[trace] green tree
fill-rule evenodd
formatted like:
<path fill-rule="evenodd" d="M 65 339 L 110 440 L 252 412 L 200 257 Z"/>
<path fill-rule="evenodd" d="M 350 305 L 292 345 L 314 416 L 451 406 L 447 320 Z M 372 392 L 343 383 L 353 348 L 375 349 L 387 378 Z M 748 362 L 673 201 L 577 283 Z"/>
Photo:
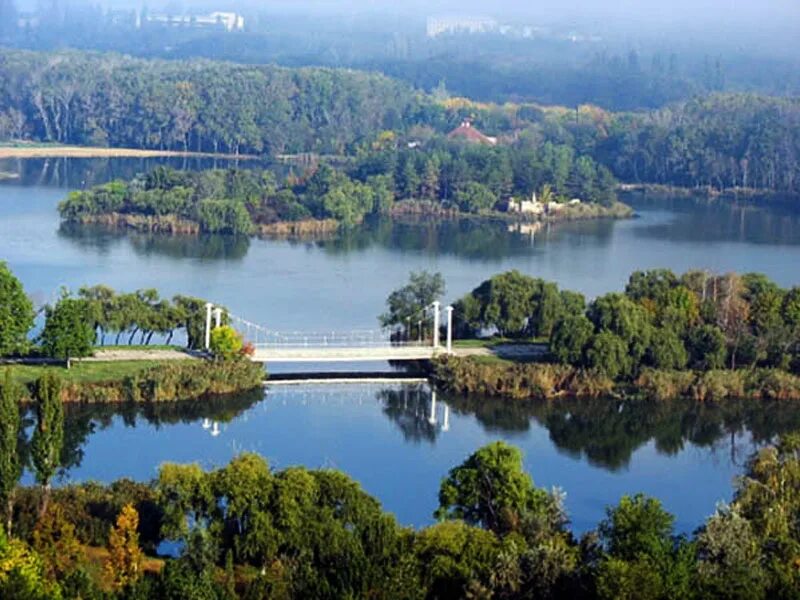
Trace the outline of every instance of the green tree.
<path fill-rule="evenodd" d="M 559 363 L 578 366 L 583 363 L 586 350 L 594 335 L 594 326 L 584 315 L 566 317 L 559 321 L 554 328 L 550 343 L 550 351 Z"/>
<path fill-rule="evenodd" d="M 200 523 L 211 511 L 214 504 L 214 500 L 210 477 L 197 464 L 181 465 L 167 463 L 161 465 L 156 486 L 160 505 L 164 510 L 164 519 L 163 530 L 166 537 L 173 539 L 187 539 L 193 524 Z"/>
<path fill-rule="evenodd" d="M 629 376 L 632 372 L 633 366 L 633 358 L 630 354 L 627 343 L 619 336 L 605 329 L 593 337 L 585 353 L 587 366 L 612 379 Z"/>
<path fill-rule="evenodd" d="M 82 299 L 71 298 L 65 292 L 55 306 L 47 307 L 45 325 L 40 336 L 40 340 L 43 352 L 49 357 L 63 359 L 87 356 L 91 354 L 96 333 L 94 327 L 95 322 L 92 315 L 92 307 L 89 301 Z"/>
<path fill-rule="evenodd" d="M 726 341 L 724 333 L 717 326 L 705 324 L 697 327 L 690 331 L 687 344 L 690 356 L 690 363 L 693 368 L 703 370 L 721 369 L 725 365 L 727 353 Z"/>
<path fill-rule="evenodd" d="M 650 348 L 648 350 L 648 360 L 656 369 L 679 370 L 685 369 L 689 359 L 687 350 L 682 340 L 672 330 L 664 328 L 658 328 L 653 331 Z"/>
<path fill-rule="evenodd" d="M 19 405 L 22 398 L 22 390 L 11 380 L 11 370 L 5 370 L 0 381 L 0 501 L 6 508 L 6 531 L 11 534 L 15 490 L 22 473 L 22 464 L 19 457 L 18 446 L 21 422 Z"/>
<path fill-rule="evenodd" d="M 439 273 L 430 273 L 426 271 L 410 272 L 408 284 L 392 292 L 387 299 L 387 312 L 380 316 L 380 322 L 383 327 L 400 326 L 408 336 L 412 333 L 407 329 L 414 326 L 418 320 L 422 320 L 427 316 L 423 313 L 435 301 L 441 298 L 445 293 L 445 282 L 443 276 Z"/>
<path fill-rule="evenodd" d="M 534 297 L 540 289 L 541 281 L 522 274 L 515 270 L 491 277 L 472 291 L 471 295 L 477 299 L 480 305 L 480 327 L 486 329 L 496 329 L 500 335 L 511 337 L 522 337 L 528 332 L 529 321 L 534 309 Z"/>
<path fill-rule="evenodd" d="M 776 445 L 762 449 L 753 456 L 748 465 L 745 475 L 739 481 L 732 506 L 743 518 L 748 520 L 761 547 L 762 563 L 768 574 L 767 598 L 797 598 L 797 591 L 800 587 L 800 573 L 797 560 L 800 555 L 800 468 L 800 434 L 790 434 L 782 437 Z M 747 538 L 743 538 L 741 542 L 748 542 Z"/>
<path fill-rule="evenodd" d="M 608 508 L 606 519 L 600 523 L 598 530 L 604 553 L 598 564 L 596 578 L 597 591 L 600 598 L 610 600 L 619 598 L 649 600 L 688 598 L 692 596 L 692 574 L 696 568 L 694 549 L 682 539 L 673 537 L 673 517 L 663 509 L 657 500 L 640 495 L 632 497 L 624 496 L 617 507 Z"/>
<path fill-rule="evenodd" d="M 496 537 L 491 533 L 457 521 L 440 523 L 424 530 L 414 539 L 413 551 L 421 572 L 419 576 L 423 589 L 428 591 L 427 597 L 445 600 L 457 600 L 468 597 L 490 597 L 491 576 L 500 550 L 500 546 Z"/>
<path fill-rule="evenodd" d="M 473 525 L 479 525 L 498 534 L 505 534 L 520 528 L 522 521 L 530 516 L 547 511 L 552 499 L 546 492 L 535 487 L 531 478 L 523 469 L 521 450 L 499 441 L 479 449 L 458 466 L 452 469 L 441 485 L 439 493 L 439 507 L 434 515 L 438 520 L 459 519 Z"/>
<path fill-rule="evenodd" d="M 766 597 L 766 590 L 768 579 L 762 564 L 762 555 L 759 541 L 750 522 L 741 516 L 735 508 L 722 507 L 709 519 L 697 536 L 698 558 L 698 580 L 701 598 L 729 600 L 758 600 Z"/>
<path fill-rule="evenodd" d="M 58 376 L 47 371 L 36 383 L 35 389 L 36 411 L 37 420 L 31 444 L 31 456 L 37 482 L 43 487 L 43 498 L 41 506 L 41 516 L 46 513 L 50 492 L 51 481 L 59 466 L 64 437 L 64 416 L 61 395 L 62 382 Z"/>
<path fill-rule="evenodd" d="M 497 196 L 486 186 L 480 183 L 474 182 L 469 182 L 461 189 L 456 192 L 455 196 L 455 200 L 461 210 L 472 213 L 478 213 L 487 211 L 492 209 L 497 202 Z"/>
<path fill-rule="evenodd" d="M 32 304 L 25 293 L 21 283 L 12 273 L 5 262 L 0 262 L 0 356 L 21 352 L 27 347 L 27 335 L 34 323 L 34 313 Z"/>
<path fill-rule="evenodd" d="M 620 365 L 620 373 L 625 373 L 637 369 L 649 346 L 652 331 L 651 320 L 646 310 L 641 306 L 622 294 L 616 293 L 611 293 L 596 299 L 590 306 L 587 314 L 598 332 L 606 331 L 615 335 L 627 345 L 629 358 L 626 365 Z"/>
<path fill-rule="evenodd" d="M 4 598 L 24 600 L 59 600 L 62 596 L 59 584 L 47 580 L 43 561 L 23 540 L 9 539 L 0 527 L 0 597 Z"/>

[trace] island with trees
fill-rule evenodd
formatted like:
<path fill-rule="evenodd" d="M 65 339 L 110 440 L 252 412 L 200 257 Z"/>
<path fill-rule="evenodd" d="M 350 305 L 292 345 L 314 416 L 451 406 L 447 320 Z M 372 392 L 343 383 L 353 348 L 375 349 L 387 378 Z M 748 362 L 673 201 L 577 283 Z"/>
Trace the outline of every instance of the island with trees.
<path fill-rule="evenodd" d="M 800 286 L 785 290 L 760 273 L 715 275 L 704 271 L 691 271 L 679 276 L 667 269 L 633 272 L 624 291 L 606 294 L 587 303 L 583 294 L 558 288 L 557 284 L 510 271 L 490 278 L 453 304 L 456 344 L 490 346 L 499 342 L 524 343 L 531 348 L 523 361 L 487 356 L 442 356 L 434 360 L 434 377 L 440 386 L 459 392 L 519 399 L 527 398 L 550 399 L 562 396 L 595 397 L 629 395 L 657 398 L 691 397 L 701 401 L 742 398 L 800 400 Z M 387 301 L 388 313 L 380 317 L 382 324 L 402 331 L 406 317 L 444 295 L 444 282 L 439 274 L 413 273 L 409 284 L 393 293 Z"/>
<path fill-rule="evenodd" d="M 545 144 L 541 149 L 520 141 L 512 146 L 490 147 L 435 137 L 411 148 L 388 130 L 360 148 L 356 155 L 335 167 L 325 163 L 311 165 L 279 182 L 271 170 L 237 169 L 185 172 L 159 167 L 128 182 L 116 181 L 72 193 L 58 206 L 62 218 L 66 223 L 91 224 L 177 234 L 217 233 L 247 235 L 318 234 L 356 225 L 369 216 L 433 215 L 438 217 L 464 215 L 530 221 L 631 217 L 631 209 L 616 199 L 616 181 L 607 169 L 565 145 Z"/>

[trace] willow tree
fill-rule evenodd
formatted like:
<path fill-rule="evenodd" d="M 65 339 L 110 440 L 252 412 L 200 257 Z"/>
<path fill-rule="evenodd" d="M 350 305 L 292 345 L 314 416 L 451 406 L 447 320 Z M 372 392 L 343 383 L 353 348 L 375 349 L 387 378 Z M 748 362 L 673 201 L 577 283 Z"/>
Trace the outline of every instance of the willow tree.
<path fill-rule="evenodd" d="M 43 498 L 41 508 L 41 516 L 46 513 L 50 492 L 51 481 L 59 465 L 64 435 L 64 416 L 61 395 L 62 381 L 56 374 L 47 372 L 36 382 L 36 402 L 37 424 L 33 434 L 32 443 L 32 457 L 36 480 L 43 488 Z"/>
<path fill-rule="evenodd" d="M 4 378 L 0 382 L 0 501 L 4 502 L 7 508 L 7 519 L 6 526 L 9 536 L 11 531 L 15 490 L 21 474 L 22 469 L 18 453 L 18 440 L 20 425 L 19 403 L 21 398 L 21 389 L 11 380 L 10 371 L 6 370 Z"/>

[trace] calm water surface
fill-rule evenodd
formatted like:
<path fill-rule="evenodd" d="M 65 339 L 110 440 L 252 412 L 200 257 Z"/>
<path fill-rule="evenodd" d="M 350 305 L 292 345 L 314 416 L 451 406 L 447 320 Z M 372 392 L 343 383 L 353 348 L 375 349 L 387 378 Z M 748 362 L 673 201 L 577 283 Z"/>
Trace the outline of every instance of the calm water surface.
<path fill-rule="evenodd" d="M 512 268 L 594 296 L 623 287 L 631 270 L 653 268 L 762 271 L 786 287 L 800 282 L 800 218 L 788 212 L 677 201 L 669 203 L 632 199 L 640 218 L 621 222 L 602 221 L 553 225 L 531 235 L 507 232 L 506 225 L 464 222 L 402 224 L 378 223 L 322 241 L 296 242 L 215 236 L 179 238 L 60 227 L 55 207 L 68 191 L 115 177 L 127 177 L 154 166 L 155 161 L 107 160 L 103 161 L 6 161 L 0 171 L 20 171 L 20 180 L 0 183 L 0 260 L 6 260 L 38 302 L 48 301 L 63 286 L 105 283 L 123 291 L 155 286 L 165 295 L 188 293 L 224 303 L 236 313 L 274 329 L 309 331 L 374 327 L 387 295 L 415 269 L 440 270 L 447 279 L 449 300 L 457 298 L 491 275 Z M 279 388 L 220 407 L 194 406 L 158 407 L 159 414 L 117 414 L 113 408 L 94 407 L 71 417 L 67 479 L 150 478 L 163 460 L 197 461 L 209 466 L 223 463 L 240 450 L 258 450 L 278 468 L 292 464 L 339 467 L 357 479 L 405 524 L 429 523 L 440 479 L 469 453 L 487 441 L 503 438 L 521 446 L 537 485 L 564 487 L 570 512 L 579 530 L 595 525 L 605 505 L 616 502 L 621 494 L 642 491 L 659 496 L 677 516 L 682 530 L 692 530 L 719 500 L 730 498 L 732 481 L 752 447 L 800 423 L 768 406 L 749 405 L 741 415 L 712 420 L 697 418 L 698 407 L 672 408 L 666 417 L 654 407 L 636 411 L 607 403 L 591 408 L 563 407 L 557 412 L 534 408 L 520 412 L 487 401 L 448 399 L 450 430 L 428 424 L 429 392 L 417 389 L 418 407 L 397 409 L 404 387 L 328 386 Z M 186 167 L 211 166 L 197 161 Z"/>
<path fill-rule="evenodd" d="M 622 495 L 642 492 L 659 497 L 676 516 L 679 530 L 692 531 L 714 508 L 717 502 L 731 500 L 733 482 L 751 451 L 780 433 L 800 428 L 800 407 L 789 404 L 728 403 L 717 407 L 690 402 L 626 403 L 609 400 L 526 404 L 438 395 L 434 404 L 429 386 L 364 384 L 273 386 L 267 390 L 224 400 L 134 407 L 92 406 L 72 408 L 67 412 L 69 438 L 62 462 L 67 466 L 61 481 L 112 480 L 124 476 L 147 480 L 155 476 L 163 461 L 198 462 L 205 467 L 222 466 L 242 450 L 263 454 L 276 469 L 294 465 L 339 468 L 356 479 L 403 523 L 418 526 L 431 523 L 441 477 L 479 446 L 501 438 L 522 448 L 526 466 L 539 486 L 563 488 L 574 527 L 581 532 L 597 525 L 606 506 L 617 502 Z"/>

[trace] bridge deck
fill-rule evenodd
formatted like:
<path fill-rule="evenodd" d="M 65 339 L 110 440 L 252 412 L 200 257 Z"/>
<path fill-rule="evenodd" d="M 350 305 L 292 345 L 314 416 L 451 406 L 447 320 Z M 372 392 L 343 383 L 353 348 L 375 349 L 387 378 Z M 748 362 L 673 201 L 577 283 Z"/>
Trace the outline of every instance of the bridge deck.
<path fill-rule="evenodd" d="M 269 363 L 282 362 L 354 362 L 377 361 L 406 361 L 429 360 L 437 354 L 442 353 L 444 349 L 427 346 L 368 347 L 277 347 L 257 347 L 251 359 L 255 362 Z"/>

